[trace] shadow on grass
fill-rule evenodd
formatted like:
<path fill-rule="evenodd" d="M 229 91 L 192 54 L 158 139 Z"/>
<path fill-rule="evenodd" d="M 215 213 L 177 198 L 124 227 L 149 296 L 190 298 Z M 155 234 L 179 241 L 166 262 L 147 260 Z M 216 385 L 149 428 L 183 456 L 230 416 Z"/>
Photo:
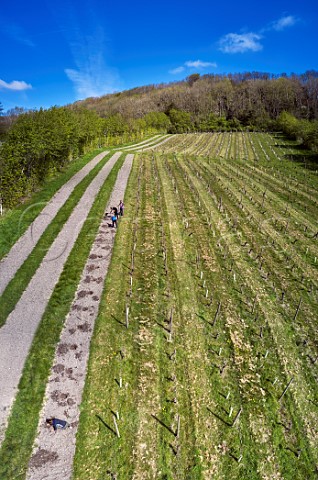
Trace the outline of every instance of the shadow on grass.
<path fill-rule="evenodd" d="M 153 414 L 151 414 L 152 418 L 153 418 L 161 425 L 165 428 L 172 434 L 175 436 L 176 436 L 176 433 L 168 426 L 157 417 Z"/>
<path fill-rule="evenodd" d="M 118 319 L 112 314 L 111 313 L 111 317 L 119 324 L 125 327 L 126 327 L 126 323 L 123 322 Z"/>
<path fill-rule="evenodd" d="M 117 435 L 116 431 L 107 424 L 100 416 L 100 415 L 97 414 L 95 415 L 98 420 L 111 432 L 117 437 Z"/>
<path fill-rule="evenodd" d="M 305 150 L 301 151 L 300 149 L 300 152 L 295 154 L 285 154 L 284 157 L 285 158 L 303 166 L 305 169 L 315 171 L 318 169 L 318 155 L 313 153 L 307 153 L 309 152 Z"/>
<path fill-rule="evenodd" d="M 208 406 L 207 409 L 207 410 L 218 419 L 224 423 L 226 425 L 230 427 L 232 427 L 232 423 L 230 423 L 225 420 L 216 413 L 212 411 Z"/>
<path fill-rule="evenodd" d="M 170 333 L 170 329 L 165 325 L 164 324 L 157 321 L 156 320 L 156 324 L 162 328 L 164 330 L 169 333 Z"/>

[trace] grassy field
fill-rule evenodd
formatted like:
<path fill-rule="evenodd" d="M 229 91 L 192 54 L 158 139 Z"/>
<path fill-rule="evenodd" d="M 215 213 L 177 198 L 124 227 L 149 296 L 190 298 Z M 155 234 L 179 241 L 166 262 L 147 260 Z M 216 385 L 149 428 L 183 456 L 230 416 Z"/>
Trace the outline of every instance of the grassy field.
<path fill-rule="evenodd" d="M 317 328 L 318 186 L 317 171 L 308 152 L 301 151 L 294 143 L 265 133 L 177 135 L 156 151 L 136 155 L 126 197 L 126 215 L 120 225 L 93 340 L 78 437 L 74 471 L 74 480 L 121 479 L 305 479 L 318 478 L 318 359 Z"/>
<path fill-rule="evenodd" d="M 318 159 L 281 135 L 244 132 L 176 135 L 154 150 L 136 154 L 125 197 L 125 215 L 120 221 L 93 337 L 78 433 L 73 480 L 274 480 L 309 480 L 318 478 L 318 352 L 317 329 L 318 307 Z M 6 479 L 24 478 L 35 432 L 47 377 L 58 336 L 89 248 L 84 237 L 97 229 L 97 223 L 86 228 L 64 271 L 41 325 L 27 362 L 5 442 L 0 453 L 0 470 Z M 101 216 L 114 181 L 114 174 L 94 205 L 95 217 Z M 82 190 L 80 185 L 61 214 L 67 217 Z M 49 334 L 52 341 L 42 344 Z"/>

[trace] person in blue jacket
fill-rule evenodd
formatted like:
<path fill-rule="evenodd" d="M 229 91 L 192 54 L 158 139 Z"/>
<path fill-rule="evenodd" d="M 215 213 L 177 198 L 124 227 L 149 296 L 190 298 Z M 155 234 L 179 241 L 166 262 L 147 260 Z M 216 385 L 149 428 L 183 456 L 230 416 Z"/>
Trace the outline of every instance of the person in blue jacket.
<path fill-rule="evenodd" d="M 55 433 L 58 429 L 64 429 L 70 426 L 68 422 L 64 420 L 62 420 L 54 417 L 52 418 L 47 418 L 45 423 L 54 428 Z"/>

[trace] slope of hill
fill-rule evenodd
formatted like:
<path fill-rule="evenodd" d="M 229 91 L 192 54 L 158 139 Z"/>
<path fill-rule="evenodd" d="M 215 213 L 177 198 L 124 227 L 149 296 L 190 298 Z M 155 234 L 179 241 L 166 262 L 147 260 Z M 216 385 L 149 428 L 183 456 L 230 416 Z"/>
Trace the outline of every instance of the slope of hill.
<path fill-rule="evenodd" d="M 102 116 L 121 114 L 125 118 L 141 118 L 149 112 L 168 112 L 173 108 L 189 112 L 193 118 L 201 118 L 211 114 L 228 119 L 235 118 L 244 123 L 260 123 L 264 125 L 269 121 L 277 118 L 282 111 L 287 111 L 300 118 L 313 119 L 318 119 L 318 72 L 310 71 L 300 75 L 293 74 L 289 76 L 285 74 L 277 75 L 255 72 L 248 72 L 240 74 L 218 75 L 210 74 L 201 76 L 197 74 L 190 75 L 183 81 L 166 84 L 150 85 L 96 98 L 89 98 L 75 104 L 94 110 Z"/>

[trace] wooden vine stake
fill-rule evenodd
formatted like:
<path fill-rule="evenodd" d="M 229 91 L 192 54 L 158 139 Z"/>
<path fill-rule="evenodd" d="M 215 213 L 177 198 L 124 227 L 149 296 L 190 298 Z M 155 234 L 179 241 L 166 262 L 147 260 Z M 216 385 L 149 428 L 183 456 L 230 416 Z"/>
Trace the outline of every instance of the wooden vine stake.
<path fill-rule="evenodd" d="M 113 419 L 116 432 L 117 437 L 120 438 L 120 435 L 117 423 L 116 417 L 117 416 L 113 415 Z"/>
<path fill-rule="evenodd" d="M 171 342 L 172 342 L 172 338 L 173 324 L 173 309 L 171 309 L 169 321 L 169 334 L 168 341 Z"/>
<path fill-rule="evenodd" d="M 128 330 L 129 322 L 129 306 L 126 306 L 126 327 Z"/>
<path fill-rule="evenodd" d="M 199 267 L 200 259 L 200 255 L 197 251 L 196 258 L 196 263 L 198 269 Z"/>
<path fill-rule="evenodd" d="M 254 299 L 252 309 L 251 314 L 254 314 L 256 304 L 257 298 L 257 294 Z"/>
<path fill-rule="evenodd" d="M 176 438 L 179 438 L 180 434 L 180 415 L 178 415 L 177 420 L 177 426 L 176 435 L 175 433 Z"/>
<path fill-rule="evenodd" d="M 242 407 L 241 407 L 234 419 L 232 425 L 233 428 L 237 422 L 238 421 L 240 416 L 242 412 Z"/>

